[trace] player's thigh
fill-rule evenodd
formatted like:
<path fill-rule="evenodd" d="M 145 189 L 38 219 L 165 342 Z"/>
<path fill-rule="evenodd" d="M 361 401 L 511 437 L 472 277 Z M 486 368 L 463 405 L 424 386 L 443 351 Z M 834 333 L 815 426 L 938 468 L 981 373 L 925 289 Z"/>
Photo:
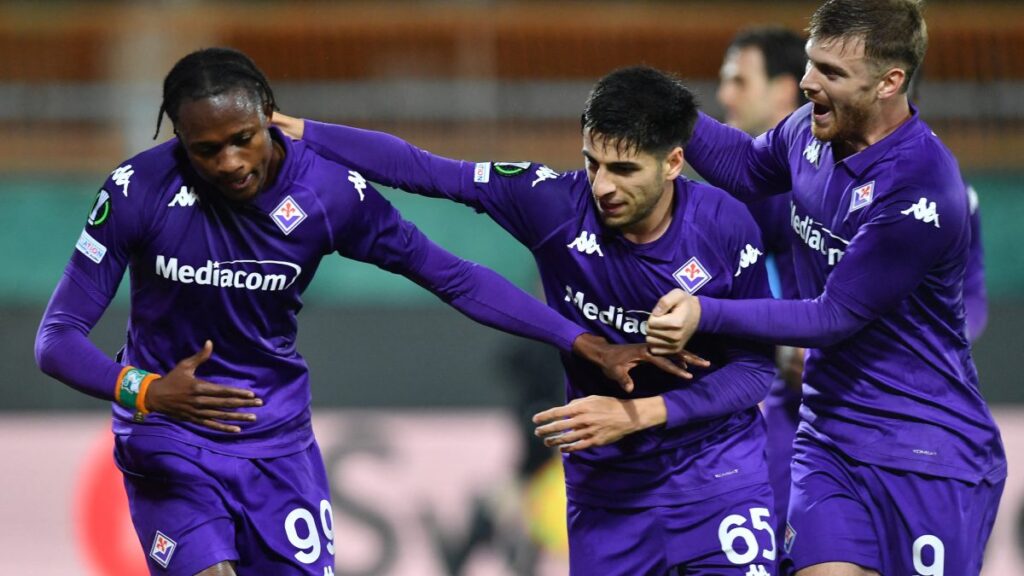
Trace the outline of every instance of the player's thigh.
<path fill-rule="evenodd" d="M 196 574 L 196 576 L 237 576 L 232 563 L 228 562 L 220 562 L 207 568 Z"/>
<path fill-rule="evenodd" d="M 744 487 L 703 501 L 672 507 L 660 507 L 656 509 L 664 518 L 667 550 L 670 565 L 675 567 L 673 574 L 692 576 L 775 576 L 779 549 L 774 531 L 773 496 L 769 483 L 764 483 Z"/>
<path fill-rule="evenodd" d="M 238 534 L 239 561 L 235 568 L 239 576 L 271 574 L 305 574 L 319 576 L 333 572 L 335 555 L 334 520 L 326 471 L 316 442 L 301 452 L 276 458 L 251 460 L 238 474 L 242 491 L 236 495 L 246 512 L 239 523 Z"/>
<path fill-rule="evenodd" d="M 882 552 L 876 526 L 875 510 L 865 502 L 864 490 L 857 475 L 856 464 L 848 462 L 830 449 L 804 435 L 798 435 L 794 445 L 794 458 L 792 468 L 792 483 L 787 525 L 782 541 L 783 556 L 779 571 L 784 574 L 822 564 L 839 562 L 858 566 L 867 570 L 881 571 Z"/>
<path fill-rule="evenodd" d="M 567 504 L 567 518 L 569 549 L 570 576 L 587 576 L 597 574 L 605 576 L 663 576 L 667 570 L 660 517 L 649 508 L 607 508 L 571 502 Z"/>
<path fill-rule="evenodd" d="M 157 437 L 130 436 L 115 438 L 115 460 L 122 471 L 132 519 L 151 574 L 191 576 L 221 562 L 235 560 L 239 557 L 235 545 L 235 526 L 230 498 L 208 453 L 196 447 Z"/>
<path fill-rule="evenodd" d="M 983 482 L 975 484 L 953 479 L 875 468 L 871 477 L 875 493 L 880 495 L 878 505 L 882 525 L 878 528 L 889 544 L 882 572 L 886 574 L 914 574 L 922 576 L 960 576 L 980 573 L 986 543 L 991 532 L 1004 482 L 993 483 Z"/>

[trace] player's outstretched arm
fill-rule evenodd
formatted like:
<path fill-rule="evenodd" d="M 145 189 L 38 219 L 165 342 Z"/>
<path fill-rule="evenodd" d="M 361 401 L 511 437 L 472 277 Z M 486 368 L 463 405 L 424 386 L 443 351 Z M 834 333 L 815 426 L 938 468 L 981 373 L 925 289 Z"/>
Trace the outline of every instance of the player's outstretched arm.
<path fill-rule="evenodd" d="M 700 175 L 713 185 L 744 201 L 756 200 L 772 195 L 788 192 L 791 188 L 791 179 L 787 158 L 788 146 L 781 134 L 786 122 L 756 139 L 739 130 L 722 124 L 701 112 L 691 139 L 685 148 L 686 159 Z"/>
<path fill-rule="evenodd" d="M 434 155 L 390 134 L 334 124 L 329 124 L 294 118 L 275 112 L 271 122 L 291 138 L 299 138 L 319 154 L 328 159 L 358 171 L 366 179 L 386 186 L 398 188 L 421 195 L 465 201 L 461 194 L 463 186 L 463 162 Z"/>
<path fill-rule="evenodd" d="M 568 453 L 613 443 L 630 434 L 649 428 L 664 424 L 666 420 L 666 408 L 661 396 L 633 399 L 622 399 L 596 395 L 575 399 L 566 405 L 548 409 L 533 416 L 536 436 L 544 439 L 545 445 L 560 448 L 561 452 Z"/>
<path fill-rule="evenodd" d="M 177 419 L 197 424 L 220 432 L 237 433 L 242 429 L 238 426 L 220 421 L 252 423 L 257 419 L 254 413 L 234 411 L 239 408 L 261 407 L 262 402 L 252 391 L 241 388 L 214 384 L 195 377 L 195 370 L 212 356 L 213 343 L 208 339 L 197 353 L 180 361 L 168 374 L 151 382 L 145 398 L 145 406 L 148 411 L 162 413 Z"/>

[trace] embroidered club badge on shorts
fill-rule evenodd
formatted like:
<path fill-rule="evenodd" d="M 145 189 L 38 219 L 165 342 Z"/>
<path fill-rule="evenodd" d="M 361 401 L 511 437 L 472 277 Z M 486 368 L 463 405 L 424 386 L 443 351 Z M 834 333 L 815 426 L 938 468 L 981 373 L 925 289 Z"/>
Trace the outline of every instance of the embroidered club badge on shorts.
<path fill-rule="evenodd" d="M 291 196 L 287 196 L 275 209 L 271 214 L 272 219 L 282 231 L 286 235 L 290 234 L 307 216 L 298 204 L 293 200 Z"/>
<path fill-rule="evenodd" d="M 167 568 L 176 547 L 176 542 L 165 535 L 161 532 L 157 530 L 149 555 L 156 562 L 163 567 Z"/>
<path fill-rule="evenodd" d="M 787 522 L 785 531 L 784 540 L 784 550 L 787 554 L 791 553 L 794 542 L 797 534 L 791 525 Z"/>
<path fill-rule="evenodd" d="M 673 276 L 677 281 L 688 293 L 693 294 L 711 279 L 711 276 L 696 257 L 691 257 L 683 266 L 676 270 Z"/>

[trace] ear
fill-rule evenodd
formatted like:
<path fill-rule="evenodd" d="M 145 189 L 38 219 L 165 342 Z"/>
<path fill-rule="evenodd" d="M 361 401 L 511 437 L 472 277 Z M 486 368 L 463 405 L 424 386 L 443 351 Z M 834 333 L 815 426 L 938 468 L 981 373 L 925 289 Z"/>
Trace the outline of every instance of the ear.
<path fill-rule="evenodd" d="M 676 179 L 681 173 L 685 165 L 684 153 L 682 147 L 676 146 L 669 152 L 664 161 L 665 175 L 665 179 L 670 181 Z"/>
<path fill-rule="evenodd" d="M 902 68 L 891 68 L 884 73 L 880 78 L 877 85 L 876 92 L 879 99 L 888 99 L 900 94 L 902 88 L 907 80 L 906 73 Z"/>

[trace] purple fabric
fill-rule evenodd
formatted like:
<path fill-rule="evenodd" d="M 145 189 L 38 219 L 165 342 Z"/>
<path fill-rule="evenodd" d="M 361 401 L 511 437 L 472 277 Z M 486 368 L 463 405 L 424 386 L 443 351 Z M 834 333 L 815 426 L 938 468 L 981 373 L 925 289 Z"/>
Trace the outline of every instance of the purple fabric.
<path fill-rule="evenodd" d="M 240 458 L 214 453 L 199 447 L 160 437 L 118 436 L 115 445 L 115 460 L 122 471 L 133 522 L 151 574 L 190 576 L 221 561 L 234 561 L 238 574 L 299 574 L 323 576 L 327 567 L 333 568 L 335 543 L 326 536 L 324 526 L 333 530 L 328 482 L 319 448 L 315 442 L 302 451 L 283 457 L 263 459 Z M 295 540 L 304 545 L 300 548 L 289 539 L 288 527 L 293 530 Z M 155 550 L 158 531 L 163 537 L 163 545 Z"/>
<path fill-rule="evenodd" d="M 979 574 L 987 542 L 993 526 L 1005 480 L 968 483 L 953 479 L 902 472 L 853 460 L 801 433 L 797 436 L 793 466 L 793 488 L 787 540 L 790 548 L 781 573 L 790 567 L 800 569 L 826 561 L 851 562 L 884 574 L 920 574 L 915 565 L 915 545 L 920 548 L 918 560 L 922 566 L 934 566 L 938 548 L 942 551 L 944 574 Z"/>
<path fill-rule="evenodd" d="M 829 143 L 816 140 L 810 130 L 810 105 L 805 106 L 764 135 L 754 139 L 702 115 L 686 154 L 693 167 L 711 182 L 749 200 L 792 189 L 791 224 L 800 241 L 793 255 L 802 300 L 729 302 L 703 298 L 701 329 L 771 342 L 813 346 L 807 359 L 801 419 L 847 454 L 865 462 L 971 481 L 1003 479 L 1007 467 L 999 432 L 981 395 L 965 329 L 963 283 L 969 242 L 968 203 L 955 159 L 917 114 L 881 141 L 837 163 Z"/>
<path fill-rule="evenodd" d="M 220 433 L 152 413 L 142 422 L 132 422 L 132 413 L 114 404 L 114 432 L 122 434 L 162 435 L 233 455 L 261 457 L 294 453 L 311 443 L 309 370 L 294 346 L 302 295 L 323 257 L 333 252 L 407 276 L 476 321 L 571 350 L 572 341 L 584 330 L 487 269 L 457 258 L 434 245 L 353 170 L 322 158 L 303 144 L 288 141 L 275 132 L 287 152 L 275 183 L 244 206 L 230 205 L 196 176 L 174 138 L 127 161 L 102 187 L 111 200 L 107 219 L 87 226 L 41 323 L 36 343 L 36 359 L 45 372 L 77 389 L 110 400 L 121 363 L 166 375 L 179 361 L 196 353 L 207 339 L 214 341 L 213 356 L 195 374 L 208 381 L 251 389 L 264 401 L 253 424 L 242 424 L 241 434 Z M 131 281 L 131 311 L 125 346 L 117 361 L 110 360 L 86 338 L 115 292 L 127 267 Z"/>
<path fill-rule="evenodd" d="M 320 153 L 359 170 L 369 179 L 420 194 L 451 199 L 485 213 L 531 250 L 537 263 L 548 304 L 560 314 L 615 342 L 644 342 L 647 315 L 662 295 L 681 286 L 698 293 L 731 299 L 769 296 L 759 232 L 744 207 L 717 189 L 681 178 L 674 183 L 673 223 L 660 239 L 638 246 L 602 224 L 593 202 L 585 172 L 558 173 L 537 163 L 468 163 L 434 156 L 392 136 L 376 132 L 306 121 L 304 140 Z M 768 347 L 738 338 L 700 337 L 688 348 L 713 362 L 712 369 L 696 371 L 693 382 L 681 381 L 647 365 L 631 372 L 637 386 L 634 397 L 662 395 L 669 413 L 667 426 L 635 433 L 611 445 L 571 454 L 565 460 L 569 499 L 604 506 L 653 506 L 693 501 L 726 491 L 763 475 L 763 424 L 755 404 L 765 396 L 773 370 Z M 568 400 L 595 394 L 628 397 L 591 365 L 564 355 Z"/>
<path fill-rule="evenodd" d="M 586 575 L 617 576 L 681 574 L 697 576 L 725 576 L 774 575 L 781 539 L 772 533 L 771 492 L 767 483 L 760 483 L 707 500 L 690 504 L 638 509 L 608 508 L 568 502 L 570 575 Z"/>

